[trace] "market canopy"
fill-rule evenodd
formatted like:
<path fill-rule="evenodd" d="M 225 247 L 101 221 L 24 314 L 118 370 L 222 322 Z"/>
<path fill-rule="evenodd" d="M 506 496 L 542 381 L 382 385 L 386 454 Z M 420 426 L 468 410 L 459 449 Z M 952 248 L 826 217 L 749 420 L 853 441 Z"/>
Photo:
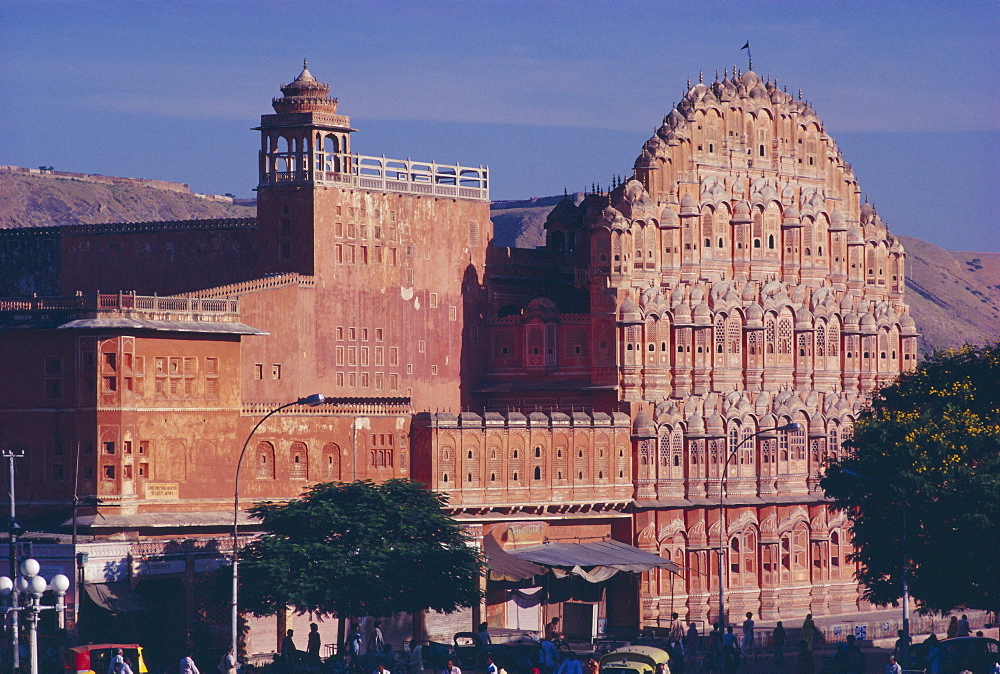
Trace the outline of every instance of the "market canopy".
<path fill-rule="evenodd" d="M 657 555 L 618 541 L 606 540 L 586 543 L 550 543 L 509 551 L 507 555 L 550 568 L 558 578 L 572 573 L 592 582 L 601 582 L 620 572 L 638 573 L 662 567 L 672 573 L 680 573 L 680 566 Z"/>
<path fill-rule="evenodd" d="M 129 581 L 115 581 L 111 582 L 101 583 L 86 582 L 84 586 L 87 594 L 94 603 L 116 615 L 130 613 L 143 610 L 147 608 L 134 592 Z"/>
<path fill-rule="evenodd" d="M 483 540 L 483 547 L 487 563 L 489 580 L 512 581 L 519 581 L 547 573 L 548 569 L 512 555 L 505 551 L 491 534 L 486 534 Z"/>

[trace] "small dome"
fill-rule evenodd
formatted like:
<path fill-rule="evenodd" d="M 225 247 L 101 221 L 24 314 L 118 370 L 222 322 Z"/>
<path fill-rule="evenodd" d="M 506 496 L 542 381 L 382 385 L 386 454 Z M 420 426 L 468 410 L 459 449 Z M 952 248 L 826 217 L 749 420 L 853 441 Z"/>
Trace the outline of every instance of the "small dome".
<path fill-rule="evenodd" d="M 712 318 L 711 311 L 706 301 L 703 301 L 695 307 L 693 315 L 694 322 L 699 325 L 712 325 Z"/>
<path fill-rule="evenodd" d="M 706 420 L 706 433 L 711 436 L 721 436 L 725 434 L 723 421 L 721 416 L 716 412 L 715 412 Z"/>
<path fill-rule="evenodd" d="M 699 211 L 697 202 L 691 194 L 687 192 L 681 200 L 681 207 L 680 216 L 683 217 L 699 216 Z"/>
<path fill-rule="evenodd" d="M 763 309 L 756 303 L 749 306 L 746 311 L 746 327 L 751 328 L 758 328 L 763 327 Z"/>
<path fill-rule="evenodd" d="M 856 225 L 851 225 L 848 231 L 848 245 L 860 245 L 864 244 L 864 238 L 860 228 Z"/>
<path fill-rule="evenodd" d="M 622 302 L 619 311 L 620 321 L 624 323 L 642 323 L 642 315 L 639 307 L 630 297 L 626 296 Z"/>
<path fill-rule="evenodd" d="M 705 431 L 705 425 L 704 420 L 700 414 L 694 414 L 687 418 L 687 434 L 692 435 L 704 435 Z"/>
<path fill-rule="evenodd" d="M 901 333 L 908 336 L 917 334 L 917 328 L 914 319 L 907 313 L 903 313 L 900 318 Z"/>
<path fill-rule="evenodd" d="M 661 211 L 660 216 L 660 228 L 675 228 L 680 226 L 679 217 L 676 211 L 668 205 L 665 205 Z"/>
<path fill-rule="evenodd" d="M 842 211 L 838 209 L 834 209 L 830 216 L 830 231 L 841 231 L 846 228 L 846 220 Z"/>
<path fill-rule="evenodd" d="M 692 324 L 692 313 L 690 304 L 686 302 L 682 302 L 674 308 L 674 317 L 675 323 L 682 324 Z"/>
<path fill-rule="evenodd" d="M 746 302 L 754 302 L 757 298 L 757 290 L 754 284 L 748 282 L 743 286 L 740 297 L 741 301 Z"/>
<path fill-rule="evenodd" d="M 656 437 L 656 431 L 655 424 L 651 418 L 644 409 L 639 411 L 634 420 L 633 425 L 633 438 L 651 438 Z"/>
<path fill-rule="evenodd" d="M 758 83 L 750 92 L 750 98 L 755 100 L 766 101 L 770 101 L 770 97 L 766 89 Z"/>
<path fill-rule="evenodd" d="M 854 328 L 854 331 L 856 331 L 859 325 L 859 318 L 857 314 L 853 312 L 849 312 L 843 316 L 843 319 L 845 328 Z"/>
<path fill-rule="evenodd" d="M 861 331 L 865 333 L 874 333 L 877 329 L 877 325 L 875 319 L 870 313 L 866 313 L 861 319 L 860 326 Z"/>
<path fill-rule="evenodd" d="M 735 206 L 731 220 L 731 224 L 749 224 L 752 222 L 750 206 L 744 201 L 739 201 Z"/>

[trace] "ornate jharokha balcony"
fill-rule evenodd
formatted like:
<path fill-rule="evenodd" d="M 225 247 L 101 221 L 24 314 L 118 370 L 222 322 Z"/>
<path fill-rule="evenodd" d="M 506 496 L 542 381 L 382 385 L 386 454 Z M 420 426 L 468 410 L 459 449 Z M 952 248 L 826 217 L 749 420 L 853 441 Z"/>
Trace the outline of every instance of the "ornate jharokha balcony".
<path fill-rule="evenodd" d="M 268 157 L 268 166 L 298 166 L 302 168 L 266 172 L 261 175 L 261 184 L 300 183 L 350 187 L 359 189 L 489 201 L 489 168 L 452 165 L 351 154 L 314 153 L 314 163 L 311 168 L 297 155 L 276 153 Z"/>

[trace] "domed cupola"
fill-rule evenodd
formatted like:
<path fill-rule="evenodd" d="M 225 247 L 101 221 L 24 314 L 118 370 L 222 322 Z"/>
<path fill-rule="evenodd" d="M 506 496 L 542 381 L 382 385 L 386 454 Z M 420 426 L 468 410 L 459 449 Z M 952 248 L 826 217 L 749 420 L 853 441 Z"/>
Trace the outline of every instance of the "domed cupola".
<path fill-rule="evenodd" d="M 272 106 L 276 113 L 281 114 L 305 112 L 324 112 L 333 114 L 337 112 L 338 102 L 336 98 L 329 99 L 330 85 L 317 81 L 307 68 L 307 62 L 303 61 L 303 69 L 296 79 L 289 84 L 282 84 L 280 88 L 284 96 L 272 100 Z"/>
<path fill-rule="evenodd" d="M 739 201 L 735 206 L 730 223 L 734 225 L 750 224 L 752 221 L 750 207 L 745 201 Z"/>
<path fill-rule="evenodd" d="M 647 414 L 645 410 L 640 410 L 634 419 L 632 437 L 638 440 L 655 438 L 657 434 L 655 425 L 651 417 Z"/>

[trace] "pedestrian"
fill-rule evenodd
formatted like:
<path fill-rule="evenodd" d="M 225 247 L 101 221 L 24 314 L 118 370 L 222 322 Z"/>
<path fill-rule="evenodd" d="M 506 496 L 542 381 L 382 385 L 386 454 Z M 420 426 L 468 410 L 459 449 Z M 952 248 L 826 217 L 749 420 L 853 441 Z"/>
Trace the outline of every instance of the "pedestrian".
<path fill-rule="evenodd" d="M 893 652 L 892 654 L 898 658 L 901 658 L 903 652 L 904 646 L 908 646 L 912 643 L 912 639 L 908 639 L 904 638 L 904 633 L 902 629 L 897 630 L 898 637 L 894 644 Z"/>
<path fill-rule="evenodd" d="M 317 659 L 320 657 L 321 637 L 318 631 L 318 627 L 317 623 L 310 623 L 310 631 L 307 638 L 307 653 L 312 657 Z"/>
<path fill-rule="evenodd" d="M 733 625 L 727 625 L 726 634 L 722 637 L 723 655 L 723 660 L 726 673 L 737 672 L 739 665 L 739 650 L 736 636 L 733 632 Z"/>
<path fill-rule="evenodd" d="M 236 660 L 233 648 L 230 647 L 225 654 L 221 657 L 217 667 L 219 674 L 236 674 Z"/>
<path fill-rule="evenodd" d="M 380 654 L 384 652 L 385 643 L 382 631 L 381 630 L 381 621 L 376 620 L 372 631 L 369 636 L 368 645 L 368 652 Z"/>
<path fill-rule="evenodd" d="M 409 644 L 408 665 L 409 663 L 409 674 L 418 674 L 424 671 L 424 665 L 422 655 L 422 646 L 415 640 L 411 640 Z"/>
<path fill-rule="evenodd" d="M 755 623 L 752 618 L 753 612 L 746 612 L 746 619 L 742 625 L 742 650 L 744 657 L 752 653 L 756 656 L 756 651 L 754 641 L 754 631 Z"/>
<path fill-rule="evenodd" d="M 813 656 L 812 651 L 805 640 L 800 640 L 799 646 L 796 674 L 813 674 Z"/>
<path fill-rule="evenodd" d="M 179 674 L 200 674 L 200 672 L 189 652 L 189 653 L 180 660 L 179 669 Z"/>
<path fill-rule="evenodd" d="M 697 626 L 695 622 L 691 622 L 688 628 L 685 645 L 687 654 L 692 658 L 696 658 L 699 653 L 699 634 Z"/>
<path fill-rule="evenodd" d="M 441 674 L 462 674 L 461 670 L 453 660 L 447 660 L 446 665 Z"/>
<path fill-rule="evenodd" d="M 902 674 L 902 669 L 900 665 L 896 662 L 895 656 L 891 655 L 889 657 L 888 663 L 885 668 L 885 674 Z"/>
<path fill-rule="evenodd" d="M 297 650 L 293 641 L 294 629 L 287 629 L 285 637 L 281 641 L 279 652 L 286 660 L 291 660 L 296 656 Z"/>
<path fill-rule="evenodd" d="M 957 624 L 957 630 L 956 637 L 967 637 L 971 635 L 971 629 L 967 614 L 963 614 Z"/>
<path fill-rule="evenodd" d="M 478 644 L 481 647 L 492 645 L 491 638 L 488 629 L 488 622 L 482 622 L 479 626 L 479 630 L 477 634 Z"/>
<path fill-rule="evenodd" d="M 950 639 L 957 636 L 958 628 L 958 620 L 957 616 L 952 615 L 946 631 L 946 637 Z"/>
<path fill-rule="evenodd" d="M 119 669 L 120 674 L 133 674 L 133 671 L 131 667 L 127 658 L 124 658 Z"/>
<path fill-rule="evenodd" d="M 812 653 L 817 631 L 812 614 L 808 613 L 804 621 L 801 630 L 801 635 L 802 639 L 806 644 L 806 648 Z"/>
<path fill-rule="evenodd" d="M 559 628 L 560 621 L 559 617 L 553 617 L 545 626 L 545 639 L 554 642 L 561 641 L 563 637 L 563 634 Z"/>
<path fill-rule="evenodd" d="M 784 651 L 787 635 L 782 621 L 778 621 L 772 632 L 772 642 L 774 653 L 774 662 L 777 664 L 784 664 Z"/>
<path fill-rule="evenodd" d="M 349 669 L 356 674 L 361 671 L 360 659 L 361 655 L 361 646 L 363 639 L 360 631 L 360 627 L 357 623 L 353 623 L 351 632 L 348 637 L 347 644 L 347 653 L 349 660 Z"/>
<path fill-rule="evenodd" d="M 375 674 L 392 674 L 389 670 L 385 668 L 384 664 L 380 661 L 377 665 L 375 670 Z"/>
<path fill-rule="evenodd" d="M 120 648 L 116 649 L 114 657 L 110 661 L 108 669 L 108 674 L 120 674 L 120 669 L 124 660 L 123 655 L 123 650 Z"/>
<path fill-rule="evenodd" d="M 486 661 L 487 665 L 486 670 L 487 674 L 498 674 L 498 669 L 492 656 L 487 656 Z"/>
<path fill-rule="evenodd" d="M 684 640 L 685 632 L 683 624 L 679 619 L 679 614 L 674 611 L 671 615 L 671 624 L 668 637 L 669 643 L 682 659 L 685 655 Z"/>
<path fill-rule="evenodd" d="M 576 657 L 575 654 L 569 654 L 560 665 L 557 671 L 557 674 L 583 674 L 583 670 L 582 665 Z"/>

